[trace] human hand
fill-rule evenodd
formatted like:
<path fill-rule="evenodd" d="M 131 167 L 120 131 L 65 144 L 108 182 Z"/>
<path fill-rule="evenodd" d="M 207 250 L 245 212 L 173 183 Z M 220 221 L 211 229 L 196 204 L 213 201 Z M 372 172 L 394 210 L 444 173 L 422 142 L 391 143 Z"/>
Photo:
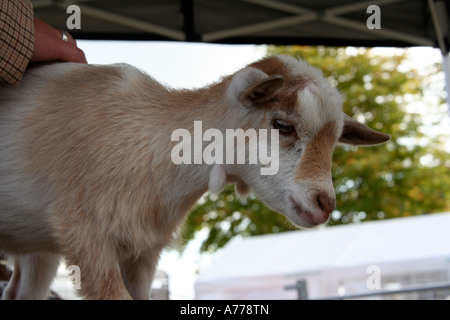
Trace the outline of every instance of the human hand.
<path fill-rule="evenodd" d="M 31 60 L 32 62 L 45 61 L 52 61 L 56 60 L 70 62 L 87 63 L 84 52 L 78 48 L 75 40 L 67 33 L 68 41 L 62 40 L 62 31 L 55 29 L 43 21 L 37 18 L 34 18 L 35 38 L 34 51 Z"/>

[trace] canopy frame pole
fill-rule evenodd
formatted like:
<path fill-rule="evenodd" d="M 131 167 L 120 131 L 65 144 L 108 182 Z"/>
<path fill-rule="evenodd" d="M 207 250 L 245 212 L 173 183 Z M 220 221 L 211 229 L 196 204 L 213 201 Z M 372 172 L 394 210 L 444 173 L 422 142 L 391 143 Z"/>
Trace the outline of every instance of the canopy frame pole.
<path fill-rule="evenodd" d="M 382 35 L 393 39 L 400 40 L 413 44 L 417 45 L 426 46 L 432 46 L 433 42 L 427 39 L 402 32 L 395 31 L 390 29 L 384 28 L 376 30 L 371 30 L 367 28 L 366 24 L 339 17 L 332 15 L 328 15 L 322 18 L 322 20 L 328 23 L 344 27 L 366 33 L 373 35 L 375 33 L 381 36 Z"/>
<path fill-rule="evenodd" d="M 389 5 L 406 1 L 404 0 L 378 0 L 376 1 L 365 1 L 334 7 L 326 10 L 322 20 L 328 23 L 371 34 L 380 35 L 390 38 L 400 40 L 418 45 L 428 46 L 432 46 L 433 42 L 425 38 L 405 33 L 384 28 L 377 30 L 372 30 L 368 29 L 366 24 L 340 17 L 340 15 L 351 13 L 366 8 L 371 5 Z"/>
<path fill-rule="evenodd" d="M 183 32 L 147 22 L 137 19 L 132 18 L 119 14 L 96 8 L 85 4 L 86 3 L 93 2 L 93 0 L 85 0 L 63 1 L 56 2 L 53 0 L 33 0 L 33 8 L 42 8 L 56 6 L 62 9 L 66 9 L 68 5 L 75 4 L 79 6 L 83 14 L 85 14 L 96 18 L 127 27 L 129 27 L 140 31 L 147 32 L 163 36 L 175 40 L 182 41 L 186 40 Z"/>
<path fill-rule="evenodd" d="M 79 6 L 83 14 L 84 14 L 103 20 L 137 30 L 152 33 L 176 40 L 181 41 L 186 40 L 183 32 L 143 21 L 125 16 L 120 14 L 114 13 L 83 4 L 85 3 L 94 2 L 91 0 L 58 1 L 50 0 L 33 0 L 33 8 L 42 8 L 56 6 L 62 9 L 66 9 L 68 5 L 75 4 Z"/>
<path fill-rule="evenodd" d="M 240 35 L 245 34 L 249 34 L 261 31 L 267 30 L 271 30 L 292 25 L 296 25 L 308 22 L 317 20 L 317 14 L 315 12 L 284 18 L 244 26 L 222 30 L 203 34 L 201 39 L 206 42 L 210 42 L 215 41 L 222 39 Z"/>
<path fill-rule="evenodd" d="M 298 6 L 271 0 L 241 0 L 241 1 L 272 9 L 288 13 L 296 14 L 309 13 L 313 12 L 312 10 L 308 9 Z"/>
<path fill-rule="evenodd" d="M 404 0 L 380 0 L 362 1 L 347 5 L 338 6 L 327 9 L 322 12 L 316 12 L 303 7 L 279 3 L 272 0 L 240 0 L 243 2 L 252 3 L 252 4 L 277 10 L 288 13 L 294 14 L 294 16 L 269 21 L 211 32 L 202 35 L 202 40 L 206 42 L 211 42 L 226 38 L 268 30 L 294 25 L 298 25 L 317 20 L 323 21 L 330 24 L 344 27 L 373 35 L 383 36 L 398 40 L 402 40 L 408 43 L 424 46 L 433 46 L 433 42 L 425 38 L 403 32 L 396 31 L 384 28 L 379 30 L 369 30 L 365 24 L 342 17 L 340 15 L 351 13 L 365 8 L 371 4 L 382 5 L 389 5 L 406 1 Z"/>
<path fill-rule="evenodd" d="M 337 15 L 341 15 L 350 13 L 363 9 L 365 9 L 371 5 L 388 5 L 400 2 L 403 2 L 407 0 L 370 0 L 368 1 L 364 1 L 338 6 L 325 10 L 326 15 L 330 15 L 334 16 Z"/>
<path fill-rule="evenodd" d="M 142 31 L 156 34 L 164 36 L 175 40 L 184 41 L 185 37 L 184 33 L 179 31 L 142 21 L 137 19 L 131 18 L 104 10 L 98 9 L 90 6 L 84 5 L 80 5 L 80 8 L 84 15 L 85 14 L 100 19 Z"/>
<path fill-rule="evenodd" d="M 58 1 L 52 0 L 32 0 L 33 8 L 35 9 L 56 6 L 63 9 L 67 8 L 70 5 L 77 5 L 80 3 L 93 2 L 96 0 L 62 0 Z"/>
<path fill-rule="evenodd" d="M 446 84 L 447 99 L 446 97 L 448 107 L 449 117 L 450 115 L 450 54 L 448 53 L 445 55 L 443 55 L 443 60 L 442 65 L 445 76 Z"/>
<path fill-rule="evenodd" d="M 428 0 L 428 5 L 429 7 L 438 44 L 442 54 L 442 66 L 446 81 L 447 103 L 449 115 L 450 117 L 450 55 L 448 46 L 446 45 L 445 38 L 449 36 L 449 22 L 447 17 L 445 13 L 446 11 L 446 6 L 444 1 L 438 1 Z"/>

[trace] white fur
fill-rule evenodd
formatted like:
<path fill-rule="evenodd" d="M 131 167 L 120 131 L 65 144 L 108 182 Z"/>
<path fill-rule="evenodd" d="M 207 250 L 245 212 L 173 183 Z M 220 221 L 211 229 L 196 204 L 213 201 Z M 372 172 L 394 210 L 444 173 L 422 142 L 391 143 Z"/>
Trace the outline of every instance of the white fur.
<path fill-rule="evenodd" d="M 336 119 L 341 126 L 343 123 L 343 117 L 342 108 L 343 98 L 339 92 L 333 87 L 329 83 L 323 76 L 322 72 L 318 69 L 313 67 L 304 61 L 302 60 L 298 60 L 290 56 L 281 55 L 276 57 L 281 60 L 289 69 L 292 74 L 306 80 L 306 87 L 298 92 L 299 98 L 299 105 L 306 108 L 306 118 L 312 122 L 311 128 L 320 128 L 320 124 L 324 124 L 331 119 Z"/>
<path fill-rule="evenodd" d="M 302 109 L 302 115 L 305 119 L 305 123 L 309 128 L 316 129 L 320 128 L 321 124 L 325 123 L 321 115 L 323 107 L 319 97 L 313 93 L 308 86 L 298 92 L 298 96 L 299 104 Z"/>
<path fill-rule="evenodd" d="M 298 76 L 304 79 L 308 79 L 316 81 L 321 80 L 323 76 L 321 71 L 318 69 L 313 67 L 307 63 L 303 60 L 299 60 L 294 58 L 290 56 L 282 55 L 278 55 L 277 58 L 282 61 L 287 68 L 288 68 L 290 73 L 295 76 Z"/>

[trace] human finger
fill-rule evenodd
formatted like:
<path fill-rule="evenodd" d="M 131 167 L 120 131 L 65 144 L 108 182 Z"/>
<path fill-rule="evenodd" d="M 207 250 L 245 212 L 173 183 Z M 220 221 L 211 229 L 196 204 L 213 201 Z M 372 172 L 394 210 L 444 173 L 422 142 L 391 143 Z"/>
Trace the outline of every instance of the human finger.
<path fill-rule="evenodd" d="M 56 50 L 56 59 L 62 61 L 68 62 L 87 63 L 87 61 L 84 52 L 74 44 L 72 43 L 61 41 L 59 45 L 55 48 Z"/>

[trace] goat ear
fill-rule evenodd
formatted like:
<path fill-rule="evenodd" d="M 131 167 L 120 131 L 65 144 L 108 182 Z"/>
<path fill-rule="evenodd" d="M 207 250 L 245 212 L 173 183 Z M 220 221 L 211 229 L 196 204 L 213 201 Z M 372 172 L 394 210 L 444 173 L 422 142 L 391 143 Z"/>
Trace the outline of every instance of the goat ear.
<path fill-rule="evenodd" d="M 390 135 L 376 131 L 372 129 L 357 121 L 345 114 L 344 115 L 344 125 L 342 133 L 339 142 L 347 144 L 356 145 L 372 145 L 379 144 L 385 142 L 390 139 Z"/>
<path fill-rule="evenodd" d="M 280 75 L 272 75 L 274 76 L 269 76 L 263 79 L 249 88 L 243 91 L 239 96 L 239 100 L 245 105 L 255 105 L 263 103 L 273 98 L 280 92 L 282 87 L 284 83 L 284 78 Z"/>

